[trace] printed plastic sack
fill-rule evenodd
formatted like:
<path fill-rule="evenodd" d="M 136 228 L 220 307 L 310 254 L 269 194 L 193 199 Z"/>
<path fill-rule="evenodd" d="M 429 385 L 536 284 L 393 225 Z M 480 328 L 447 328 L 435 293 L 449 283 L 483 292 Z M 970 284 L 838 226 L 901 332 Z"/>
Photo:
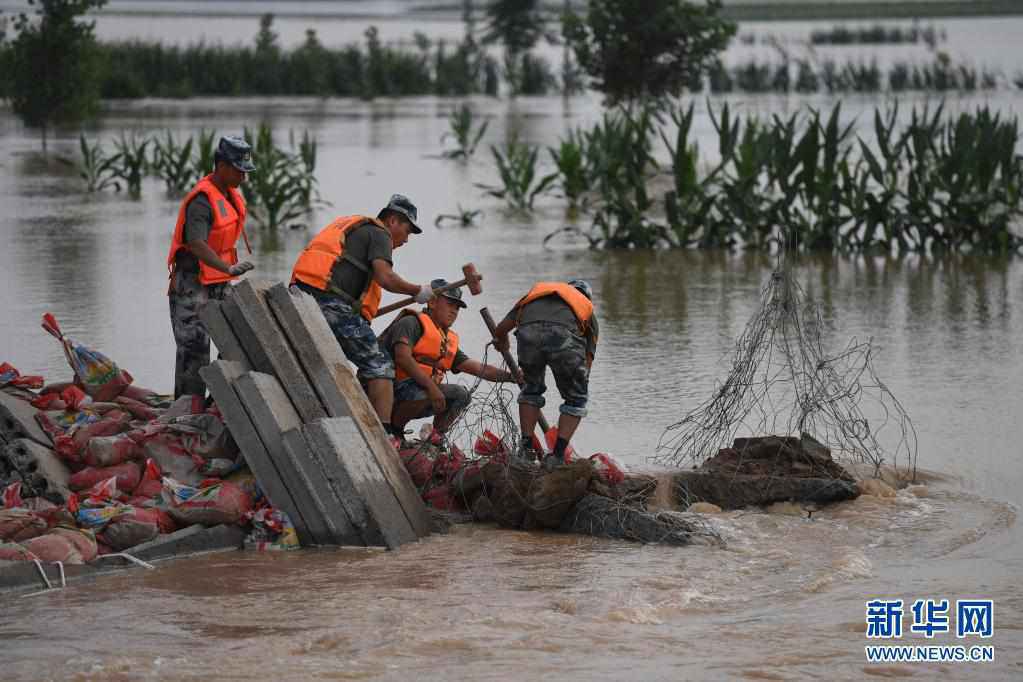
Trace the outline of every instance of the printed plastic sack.
<path fill-rule="evenodd" d="M 63 411 L 67 409 L 67 405 L 61 398 L 58 392 L 40 394 L 29 403 L 38 410 L 58 410 Z"/>
<path fill-rule="evenodd" d="M 19 480 L 6 486 L 0 495 L 0 506 L 6 509 L 22 508 L 24 504 L 21 494 L 22 483 Z"/>
<path fill-rule="evenodd" d="M 423 493 L 422 497 L 424 502 L 435 509 L 449 511 L 461 510 L 462 506 L 453 494 L 451 488 L 447 485 L 442 485 L 431 489 Z"/>
<path fill-rule="evenodd" d="M 127 411 L 136 419 L 144 421 L 149 421 L 159 418 L 157 411 L 145 403 L 126 397 L 123 394 L 115 399 L 116 404 Z"/>
<path fill-rule="evenodd" d="M 400 451 L 399 455 L 414 484 L 418 487 L 425 485 L 432 478 L 434 467 L 434 463 L 421 448 L 408 448 Z"/>
<path fill-rule="evenodd" d="M 447 483 L 465 464 L 465 455 L 457 446 L 452 445 L 446 453 L 442 452 L 434 461 L 433 475 L 438 479 Z"/>
<path fill-rule="evenodd" d="M 161 496 L 163 488 L 162 479 L 163 477 L 161 469 L 155 461 L 151 459 L 147 459 L 144 471 L 140 482 L 133 492 L 134 498 L 140 498 L 153 499 Z"/>
<path fill-rule="evenodd" d="M 55 535 L 63 538 L 69 541 L 75 548 L 81 557 L 83 562 L 87 563 L 93 561 L 96 557 L 98 553 L 97 541 L 94 533 L 90 530 L 82 530 L 77 528 L 63 527 L 57 527 L 50 531 L 49 535 Z"/>
<path fill-rule="evenodd" d="M 97 437 L 116 435 L 125 431 L 129 425 L 129 418 L 127 414 L 119 410 L 115 410 L 108 413 L 97 421 L 72 427 L 67 433 L 57 436 L 54 440 L 54 448 L 58 455 L 71 464 L 81 463 L 85 449 L 90 440 Z"/>
<path fill-rule="evenodd" d="M 35 555 L 20 544 L 9 542 L 0 542 L 0 561 L 31 561 L 37 559 Z"/>
<path fill-rule="evenodd" d="M 43 387 L 44 377 L 35 375 L 22 376 L 17 369 L 5 361 L 0 366 L 0 388 L 8 385 L 28 389 L 37 389 Z"/>
<path fill-rule="evenodd" d="M 78 525 L 85 528 L 97 529 L 104 526 L 119 516 L 132 510 L 131 506 L 114 503 L 106 503 L 98 506 L 85 506 L 79 507 L 75 513 L 75 519 Z"/>
<path fill-rule="evenodd" d="M 132 510 L 116 517 L 104 528 L 100 537 L 101 541 L 112 549 L 120 551 L 131 548 L 155 538 L 160 534 L 172 533 L 176 528 L 174 521 L 165 511 L 153 508 L 145 509 L 133 508 Z"/>
<path fill-rule="evenodd" d="M 141 449 L 136 442 L 124 433 L 112 436 L 99 436 L 91 438 L 88 442 L 82 459 L 87 466 L 96 467 L 106 467 L 137 459 L 141 454 Z"/>
<path fill-rule="evenodd" d="M 76 376 L 76 380 L 90 397 L 98 401 L 114 400 L 132 381 L 130 374 L 118 368 L 116 364 L 101 353 L 75 343 L 69 338 L 63 335 L 56 320 L 52 314 L 48 313 L 43 316 L 42 328 L 61 342 L 67 359 Z"/>
<path fill-rule="evenodd" d="M 21 545 L 41 561 L 48 562 L 55 562 L 59 561 L 65 564 L 83 564 L 84 560 L 75 543 L 69 539 L 56 534 L 46 534 L 26 541 Z"/>
<path fill-rule="evenodd" d="M 604 453 L 598 453 L 593 455 L 589 458 L 598 477 L 606 483 L 612 485 L 616 485 L 624 481 L 625 477 L 625 468 L 615 459 L 611 455 Z"/>
<path fill-rule="evenodd" d="M 55 444 L 60 436 L 66 435 L 69 430 L 76 427 L 82 427 L 99 421 L 103 418 L 90 410 L 68 411 L 61 408 L 37 412 L 35 416 L 37 422 L 42 430 L 47 433 Z M 58 402 L 63 405 L 63 400 Z"/>
<path fill-rule="evenodd" d="M 483 434 L 477 438 L 473 448 L 475 454 L 486 457 L 502 457 L 507 458 L 508 450 L 505 444 L 499 437 L 489 430 L 485 430 Z"/>
<path fill-rule="evenodd" d="M 44 518 L 33 512 L 26 509 L 0 509 L 0 542 L 20 542 L 47 533 L 48 525 Z"/>
<path fill-rule="evenodd" d="M 221 458 L 235 460 L 238 455 L 238 449 L 221 418 L 211 413 L 181 415 L 167 422 L 165 428 L 167 432 L 177 437 L 184 450 L 190 454 L 198 455 L 205 459 Z"/>
<path fill-rule="evenodd" d="M 108 478 L 115 477 L 118 490 L 125 493 L 131 493 L 140 482 L 141 474 L 139 466 L 133 462 L 126 462 L 115 466 L 99 468 L 88 467 L 70 476 L 69 487 L 76 491 L 87 490 Z"/>
<path fill-rule="evenodd" d="M 214 484 L 195 488 L 186 486 L 165 477 L 164 481 L 165 491 L 170 499 L 169 513 L 174 520 L 184 526 L 199 524 L 210 526 L 222 524 L 232 524 L 241 521 L 252 507 L 252 501 L 248 494 L 238 486 L 226 481 L 203 481 Z"/>
<path fill-rule="evenodd" d="M 297 534 L 293 525 L 286 513 L 271 507 L 263 507 L 247 515 L 252 525 L 252 530 L 244 542 L 246 546 L 260 551 L 286 551 L 299 549 L 300 545 Z"/>
<path fill-rule="evenodd" d="M 66 409 L 78 410 L 94 402 L 81 388 L 75 385 L 71 385 L 60 392 L 59 396 L 66 406 Z"/>
<path fill-rule="evenodd" d="M 147 439 L 142 447 L 143 456 L 156 462 L 164 476 L 185 484 L 194 486 L 200 482 L 204 477 L 200 469 L 205 463 L 202 458 L 192 457 L 176 434 L 164 432 Z"/>

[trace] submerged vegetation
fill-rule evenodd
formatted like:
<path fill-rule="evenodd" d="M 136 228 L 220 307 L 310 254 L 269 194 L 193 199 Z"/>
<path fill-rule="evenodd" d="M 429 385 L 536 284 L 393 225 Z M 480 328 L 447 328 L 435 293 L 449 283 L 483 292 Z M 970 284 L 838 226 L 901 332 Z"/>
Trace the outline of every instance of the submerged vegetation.
<path fill-rule="evenodd" d="M 87 192 L 126 189 L 132 197 L 140 197 L 145 176 L 163 180 L 169 196 L 181 196 L 199 179 L 213 170 L 216 133 L 202 129 L 197 136 L 179 140 L 169 131 L 154 135 L 122 134 L 114 143 L 117 153 L 108 155 L 99 141 L 90 142 L 83 134 L 79 139 L 81 158 L 77 164 Z M 252 146 L 256 167 L 242 187 L 251 219 L 270 230 L 288 224 L 307 214 L 316 206 L 324 203 L 319 196 L 315 175 L 317 143 L 306 130 L 299 141 L 290 133 L 288 149 L 276 144 L 273 130 L 263 123 L 256 131 L 245 130 L 244 135 Z"/>
<path fill-rule="evenodd" d="M 715 163 L 702 160 L 691 134 L 694 106 L 672 109 L 668 125 L 663 112 L 653 107 L 625 107 L 606 113 L 601 122 L 562 141 L 562 148 L 575 145 L 584 156 L 593 215 L 588 230 L 573 226 L 554 232 L 582 234 L 596 248 L 682 247 L 768 249 L 781 245 L 806 250 L 922 252 L 956 250 L 1002 253 L 1019 251 L 1023 241 L 1011 228 L 1023 215 L 1023 157 L 1015 152 L 1019 136 L 1018 119 L 1004 119 L 986 107 L 945 120 L 943 107 L 911 111 L 909 122 L 900 127 L 897 107 L 874 113 L 872 138 L 853 134 L 853 123 L 841 120 L 839 104 L 827 116 L 816 111 L 763 121 L 755 116 L 738 117 L 727 104 L 711 115 L 719 139 Z M 654 156 L 658 138 L 671 162 L 663 169 Z"/>

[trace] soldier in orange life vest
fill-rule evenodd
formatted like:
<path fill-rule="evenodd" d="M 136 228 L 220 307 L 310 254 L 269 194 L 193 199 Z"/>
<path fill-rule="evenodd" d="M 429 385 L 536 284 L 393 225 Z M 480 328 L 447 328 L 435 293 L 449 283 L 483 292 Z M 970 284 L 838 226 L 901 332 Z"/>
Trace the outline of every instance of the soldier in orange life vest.
<path fill-rule="evenodd" d="M 457 318 L 460 309 L 467 307 L 460 288 L 443 293 L 436 298 L 421 312 L 405 311 L 380 335 L 380 346 L 392 356 L 396 369 L 394 392 L 395 399 L 392 420 L 395 430 L 402 431 L 409 420 L 434 416 L 433 428 L 441 437 L 470 402 L 469 392 L 463 386 L 444 382 L 445 372 L 465 373 L 495 382 L 515 381 L 510 372 L 469 358 L 459 346 L 459 337 L 451 327 Z M 448 285 L 447 280 L 435 279 L 429 285 L 435 290 Z"/>
<path fill-rule="evenodd" d="M 169 301 L 171 322 L 177 348 L 175 372 L 175 398 L 187 394 L 205 396 L 206 388 L 198 369 L 210 363 L 210 336 L 199 316 L 209 300 L 223 298 L 228 282 L 254 268 L 250 261 L 239 262 L 236 246 L 239 236 L 245 237 L 244 226 L 246 214 L 245 202 L 238 188 L 255 168 L 251 158 L 251 148 L 245 140 L 237 137 L 222 137 L 215 153 L 215 167 L 211 174 L 201 179 L 183 200 L 179 212 L 167 261 L 170 272 Z"/>
<path fill-rule="evenodd" d="M 425 303 L 434 297 L 429 285 L 414 285 L 393 271 L 392 250 L 406 244 L 410 235 L 423 232 L 416 224 L 418 210 L 407 197 L 395 193 L 376 218 L 360 215 L 339 217 L 319 233 L 299 255 L 292 274 L 292 285 L 314 297 L 347 358 L 357 366 L 358 374 L 386 431 L 393 436 L 401 437 L 391 425 L 394 368 L 390 358 L 380 348 L 370 323 L 378 310 L 383 290 L 415 297 L 417 302 Z"/>
<path fill-rule="evenodd" d="M 546 367 L 550 367 L 563 400 L 558 421 L 558 436 L 553 452 L 543 461 L 547 471 L 564 462 L 565 450 L 586 411 L 589 373 L 595 353 L 599 330 L 592 302 L 592 292 L 588 283 L 582 280 L 572 280 L 568 282 L 542 282 L 535 285 L 512 309 L 495 330 L 495 349 L 504 350 L 508 349 L 508 333 L 516 328 L 518 359 L 525 380 L 518 399 L 522 439 L 517 458 L 532 461 L 539 454 L 532 450 L 532 437 L 544 400 Z"/>

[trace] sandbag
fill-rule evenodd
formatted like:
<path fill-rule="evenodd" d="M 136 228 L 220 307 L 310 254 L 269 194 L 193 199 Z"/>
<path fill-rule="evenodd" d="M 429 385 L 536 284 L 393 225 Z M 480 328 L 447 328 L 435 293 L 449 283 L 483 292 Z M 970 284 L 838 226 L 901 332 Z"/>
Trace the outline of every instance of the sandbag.
<path fill-rule="evenodd" d="M 238 486 L 226 481 L 222 481 L 210 486 L 201 488 L 191 488 L 165 478 L 164 485 L 171 502 L 168 512 L 177 523 L 184 526 L 199 524 L 210 526 L 222 524 L 235 524 L 242 520 L 252 508 L 252 502 L 250 496 Z"/>
<path fill-rule="evenodd" d="M 0 542 L 21 542 L 46 533 L 48 526 L 46 520 L 34 512 L 24 509 L 6 509 L 0 509 Z"/>
<path fill-rule="evenodd" d="M 625 468 L 614 458 L 610 455 L 605 453 L 598 453 L 591 456 L 589 459 L 594 469 L 595 474 L 605 483 L 612 485 L 617 485 L 624 481 L 625 477 Z"/>
<path fill-rule="evenodd" d="M 178 435 L 170 432 L 164 432 L 147 439 L 142 446 L 143 457 L 154 461 L 164 475 L 187 485 L 196 486 L 204 477 L 200 470 L 203 462 L 192 457 L 185 448 L 184 444 Z"/>
<path fill-rule="evenodd" d="M 38 559 L 35 555 L 20 544 L 11 542 L 0 542 L 0 561 L 30 561 Z"/>
<path fill-rule="evenodd" d="M 399 452 L 400 457 L 413 482 L 417 487 L 421 487 L 427 483 L 432 477 L 434 468 L 434 462 L 426 454 L 424 449 L 420 448 L 406 448 Z"/>
<path fill-rule="evenodd" d="M 158 418 L 158 413 L 156 410 L 142 402 L 120 395 L 115 400 L 116 403 L 131 414 L 135 419 L 139 419 L 145 421 L 150 421 Z"/>
<path fill-rule="evenodd" d="M 142 543 L 153 539 L 161 533 L 165 534 L 174 532 L 176 525 L 171 517 L 163 510 L 152 508 L 146 509 L 134 508 L 133 510 L 114 519 L 105 527 L 100 537 L 103 543 L 118 551 L 128 549 Z"/>
<path fill-rule="evenodd" d="M 98 401 L 111 400 L 120 394 L 132 381 L 130 374 L 118 368 L 114 362 L 99 352 L 75 343 L 63 334 L 53 314 L 48 313 L 43 316 L 42 328 L 61 342 L 65 356 L 75 374 L 75 381 L 89 396 Z"/>
<path fill-rule="evenodd" d="M 448 485 L 442 485 L 434 487 L 423 493 L 422 498 L 426 504 L 436 509 L 446 511 L 464 511 L 464 508 Z"/>
<path fill-rule="evenodd" d="M 86 447 L 91 438 L 116 435 L 128 429 L 130 419 L 127 413 L 120 410 L 112 410 L 97 421 L 83 425 L 76 425 L 65 434 L 57 436 L 54 440 L 54 448 L 58 455 L 73 464 L 80 463 Z"/>
<path fill-rule="evenodd" d="M 75 548 L 81 557 L 83 562 L 88 563 L 94 560 L 98 554 L 98 550 L 96 538 L 92 531 L 66 527 L 56 527 L 49 532 L 50 535 L 56 535 L 66 539 L 73 544 Z"/>
<path fill-rule="evenodd" d="M 5 361 L 0 366 L 0 387 L 11 386 L 28 389 L 37 389 L 43 386 L 44 378 L 38 375 L 21 375 L 20 371 Z"/>
<path fill-rule="evenodd" d="M 40 561 L 49 562 L 62 562 L 66 564 L 83 564 L 84 560 L 75 543 L 71 540 L 60 535 L 51 533 L 33 538 L 22 543 L 23 547 L 37 557 Z"/>
<path fill-rule="evenodd" d="M 145 468 L 141 479 L 138 485 L 133 492 L 135 498 L 151 499 L 159 497 L 162 493 L 163 488 L 162 479 L 162 471 L 156 462 L 151 459 L 147 459 Z"/>
<path fill-rule="evenodd" d="M 98 436 L 90 439 L 85 449 L 83 460 L 86 465 L 92 467 L 106 467 L 137 459 L 141 456 L 142 451 L 138 444 L 125 433 L 112 436 Z"/>
<path fill-rule="evenodd" d="M 126 462 L 115 466 L 99 468 L 93 467 L 88 467 L 72 475 L 69 480 L 69 487 L 76 491 L 86 490 L 107 479 L 113 477 L 117 479 L 117 489 L 124 493 L 131 493 L 139 483 L 141 478 L 141 473 L 138 465 L 133 462 Z"/>

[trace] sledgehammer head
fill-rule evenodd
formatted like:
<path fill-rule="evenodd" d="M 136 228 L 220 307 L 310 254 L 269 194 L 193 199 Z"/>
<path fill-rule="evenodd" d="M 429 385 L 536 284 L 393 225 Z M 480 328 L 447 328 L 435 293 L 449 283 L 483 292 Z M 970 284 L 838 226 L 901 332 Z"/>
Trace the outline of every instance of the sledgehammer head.
<path fill-rule="evenodd" d="M 478 295 L 482 293 L 482 283 L 481 285 L 482 276 L 477 271 L 473 263 L 467 263 L 462 267 L 465 283 L 472 295 Z"/>

